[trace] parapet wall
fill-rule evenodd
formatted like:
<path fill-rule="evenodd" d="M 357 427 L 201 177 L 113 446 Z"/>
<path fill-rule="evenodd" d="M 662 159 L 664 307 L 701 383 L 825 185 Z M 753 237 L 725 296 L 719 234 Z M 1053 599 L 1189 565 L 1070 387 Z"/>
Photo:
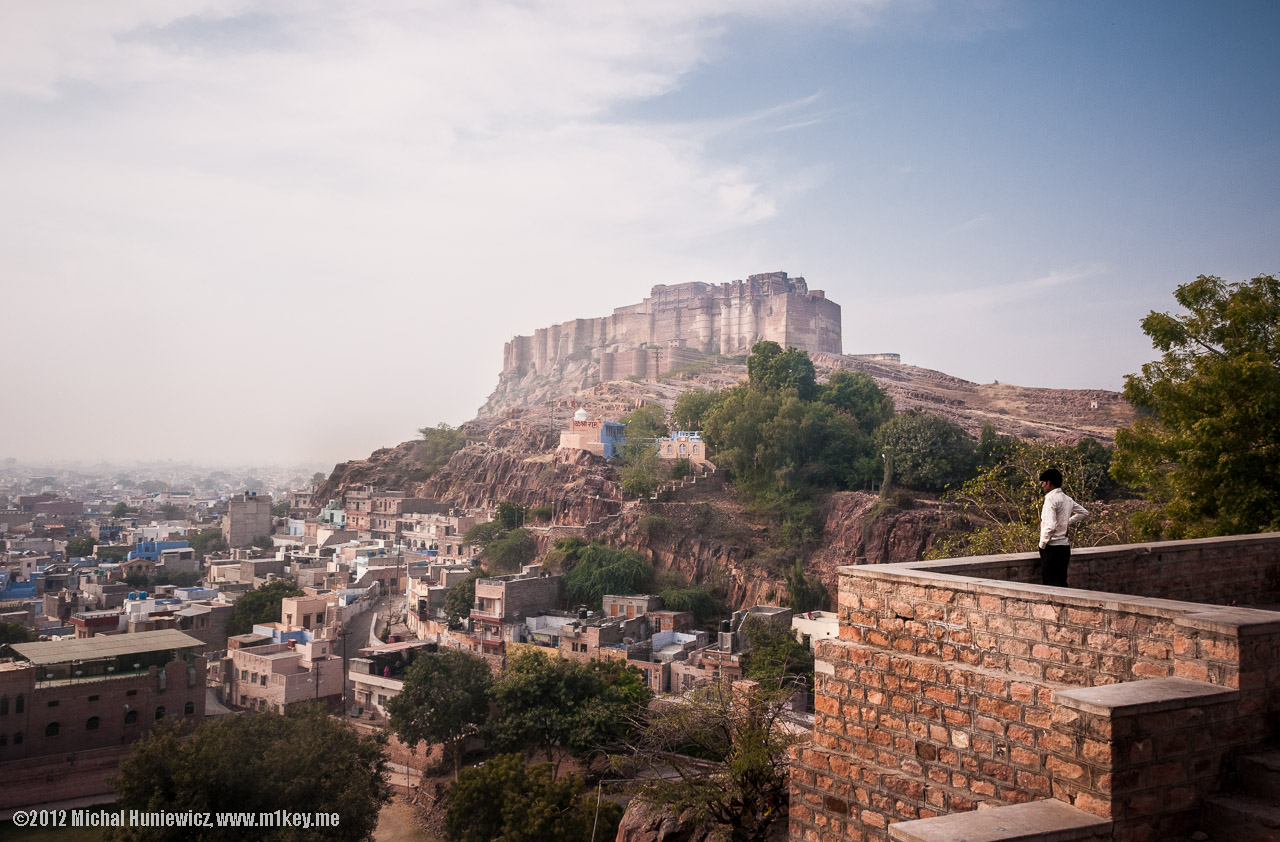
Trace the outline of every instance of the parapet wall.
<path fill-rule="evenodd" d="M 594 319 L 578 319 L 535 331 L 532 336 L 517 336 L 504 347 L 504 375 L 520 372 L 545 374 L 561 362 L 590 359 L 601 352 L 619 355 L 608 363 L 624 376 L 662 373 L 679 364 L 673 356 L 662 358 L 669 348 L 684 348 L 702 354 L 745 355 L 757 341 L 771 340 L 814 353 L 823 352 L 839 354 L 842 348 L 840 307 L 819 290 L 809 291 L 804 278 L 789 278 L 785 272 L 774 272 L 716 285 L 696 282 L 676 285 L 656 285 L 644 302 L 616 309 L 611 316 Z M 642 357 L 622 358 L 621 352 L 638 352 Z"/>
<path fill-rule="evenodd" d="M 1072 580 L 1122 581 L 1140 586 L 1141 595 L 1044 587 L 1027 581 L 1039 578 L 1037 556 L 1026 555 L 841 568 L 839 590 L 840 639 L 819 643 L 814 742 L 796 755 L 792 764 L 791 839 L 888 840 L 894 823 L 1049 798 L 1112 822 L 1112 840 L 1155 840 L 1183 831 L 1203 798 L 1221 787 L 1236 757 L 1270 737 L 1271 718 L 1280 708 L 1280 613 L 1161 599 L 1162 591 L 1181 595 L 1197 580 L 1207 594 L 1223 599 L 1233 585 L 1215 582 L 1219 569 L 1233 582 L 1270 582 L 1280 561 L 1280 534 L 1083 551 L 1073 555 Z"/>

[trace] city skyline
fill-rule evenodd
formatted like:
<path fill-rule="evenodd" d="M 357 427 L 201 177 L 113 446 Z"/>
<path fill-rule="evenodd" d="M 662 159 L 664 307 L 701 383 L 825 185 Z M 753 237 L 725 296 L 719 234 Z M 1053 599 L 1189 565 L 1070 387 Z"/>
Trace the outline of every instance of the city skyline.
<path fill-rule="evenodd" d="M 845 353 L 897 352 L 905 362 L 972 380 L 1047 387 L 1115 389 L 1154 354 L 1138 323 L 1149 310 L 1173 310 L 1172 289 L 1204 273 L 1235 281 L 1280 270 L 1275 103 L 1280 87 L 1268 40 L 1280 20 L 1273 4 L 916 2 L 633 4 L 510 3 L 376 6 L 336 0 L 318 9 L 238 0 L 63 6 L 15 2 L 0 10 L 0 169 L 0 275 L 6 279 L 5 356 L 14 361 L 0 457 L 334 464 L 413 437 L 418 427 L 469 420 L 496 384 L 505 340 L 566 319 L 598 317 L 645 297 L 654 283 L 719 282 L 785 270 L 842 304 Z"/>

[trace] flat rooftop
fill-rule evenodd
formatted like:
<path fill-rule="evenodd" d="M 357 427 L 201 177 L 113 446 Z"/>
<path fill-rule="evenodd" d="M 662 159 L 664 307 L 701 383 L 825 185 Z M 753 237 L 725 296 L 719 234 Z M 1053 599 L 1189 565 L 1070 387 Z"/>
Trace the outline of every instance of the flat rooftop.
<path fill-rule="evenodd" d="M 165 650 L 201 647 L 205 645 L 202 641 L 178 630 L 167 629 L 163 630 L 120 635 L 100 636 L 83 639 L 12 644 L 11 648 L 21 656 L 35 665 L 45 665 L 107 658 Z"/>

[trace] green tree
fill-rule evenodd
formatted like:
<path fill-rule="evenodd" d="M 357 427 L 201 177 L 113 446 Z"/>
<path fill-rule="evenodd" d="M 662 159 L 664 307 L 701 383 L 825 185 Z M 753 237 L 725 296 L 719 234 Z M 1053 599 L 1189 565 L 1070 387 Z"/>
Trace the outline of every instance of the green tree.
<path fill-rule="evenodd" d="M 503 501 L 498 504 L 493 520 L 504 530 L 513 530 L 521 527 L 525 524 L 528 506 L 524 504 L 510 501 Z"/>
<path fill-rule="evenodd" d="M 317 487 L 323 484 L 326 480 L 327 476 L 322 472 L 317 471 L 312 476 L 310 482 L 313 487 Z"/>
<path fill-rule="evenodd" d="M 501 537 L 507 530 L 496 520 L 477 524 L 466 531 L 463 537 L 466 544 L 484 549 L 493 541 Z"/>
<path fill-rule="evenodd" d="M 218 717 L 185 734 L 182 723 L 176 719 L 141 738 L 112 781 L 120 809 L 145 811 L 250 812 L 317 810 L 339 813 L 336 827 L 286 828 L 256 828 L 250 836 L 266 842 L 302 842 L 306 840 L 365 840 L 371 838 L 381 806 L 391 799 L 386 778 L 385 737 L 362 737 L 340 720 L 329 717 L 319 705 L 305 705 L 280 713 Z M 243 828 L 142 827 L 128 826 L 107 830 L 106 839 L 145 842 L 246 839 Z"/>
<path fill-rule="evenodd" d="M 650 696 L 640 672 L 617 661 L 583 663 L 526 650 L 510 657 L 490 693 L 496 709 L 485 730 L 491 743 L 500 750 L 542 751 L 553 766 L 553 775 L 558 769 L 562 751 L 586 760 L 599 751 L 605 751 L 625 737 Z"/>
<path fill-rule="evenodd" d="M 281 618 L 281 603 L 284 598 L 303 596 L 304 592 L 296 587 L 292 581 L 278 580 L 243 593 L 235 602 L 233 613 L 228 625 L 228 635 L 235 635 L 250 633 L 254 625 L 278 622 Z"/>
<path fill-rule="evenodd" d="M 272 516 L 278 518 L 284 518 L 289 515 L 291 508 L 291 504 L 289 500 L 283 500 L 272 505 L 271 512 Z"/>
<path fill-rule="evenodd" d="M 536 558 L 537 544 L 531 535 L 524 529 L 515 529 L 488 544 L 484 550 L 482 556 L 491 568 L 498 573 L 511 573 L 518 572 L 522 566 L 531 562 Z"/>
<path fill-rule="evenodd" d="M 940 492 L 951 486 L 957 486 L 973 475 L 976 445 L 972 438 L 956 425 L 940 416 L 917 410 L 911 410 L 896 416 L 877 430 L 875 440 L 879 447 L 892 449 L 894 461 L 894 478 L 901 485 L 918 490 Z"/>
<path fill-rule="evenodd" d="M 274 543 L 270 536 L 258 536 L 251 542 L 251 546 L 264 551 L 274 549 Z"/>
<path fill-rule="evenodd" d="M 14 653 L 9 644 L 35 642 L 40 638 L 36 633 L 17 623 L 5 622 L 0 622 L 0 657 L 12 657 Z"/>
<path fill-rule="evenodd" d="M 171 585 L 182 588 L 198 585 L 201 579 L 198 573 L 191 571 L 174 571 L 161 569 L 157 574 L 154 580 L 155 585 Z"/>
<path fill-rule="evenodd" d="M 483 567 L 476 569 L 446 591 L 444 603 L 444 611 L 451 624 L 457 623 L 461 617 L 469 614 L 475 598 L 475 583 L 477 579 L 485 577 L 489 575 Z"/>
<path fill-rule="evenodd" d="M 840 370 L 832 374 L 827 383 L 818 388 L 818 400 L 838 410 L 846 412 L 856 419 L 863 433 L 870 435 L 879 427 L 894 417 L 894 404 L 892 398 L 881 389 L 871 376 L 863 372 L 852 372 Z"/>
<path fill-rule="evenodd" d="M 626 445 L 623 465 L 619 472 L 619 483 L 625 493 L 632 496 L 641 498 L 650 496 L 661 482 L 661 476 L 659 471 L 660 461 L 655 447 L 652 442 L 635 439 L 629 439 Z"/>
<path fill-rule="evenodd" d="M 122 502 L 118 502 L 111 510 L 110 515 L 113 518 L 123 518 L 127 517 L 130 511 L 126 503 Z"/>
<path fill-rule="evenodd" d="M 406 671 L 402 691 L 387 703 L 390 725 L 401 741 L 414 748 L 421 741 L 442 744 L 453 760 L 456 780 L 461 761 L 463 742 L 485 722 L 489 709 L 488 693 L 493 680 L 488 665 L 482 658 L 457 650 L 421 653 Z"/>
<path fill-rule="evenodd" d="M 676 586 L 661 590 L 660 594 L 666 610 L 689 612 L 694 614 L 696 625 L 701 628 L 713 627 L 716 620 L 727 612 L 723 600 L 714 593 L 702 587 L 692 586 Z"/>
<path fill-rule="evenodd" d="M 620 418 L 620 422 L 626 425 L 626 435 L 628 442 L 634 439 L 653 439 L 667 436 L 670 432 L 667 424 L 665 411 L 659 404 L 647 404 Z"/>
<path fill-rule="evenodd" d="M 926 553 L 929 559 L 1032 551 L 1037 546 L 1042 499 L 1037 476 L 1048 467 L 1057 467 L 1064 475 L 1063 491 L 1089 509 L 1092 515 L 1072 528 L 1072 543 L 1081 547 L 1120 543 L 1136 538 L 1129 515 L 1122 510 L 1107 512 L 1097 501 L 1114 487 L 1107 473 L 1111 451 L 1089 438 L 1075 445 L 1020 440 L 1015 438 L 993 438 L 984 434 L 980 449 L 982 461 L 979 474 L 944 496 L 975 526 L 944 537 Z"/>
<path fill-rule="evenodd" d="M 569 605 L 586 605 L 597 610 L 601 608 L 604 594 L 628 595 L 637 593 L 652 578 L 652 568 L 639 553 L 630 549 L 614 549 L 599 543 L 587 544 L 563 542 L 557 544 L 559 563 L 565 571 L 564 586 Z"/>
<path fill-rule="evenodd" d="M 749 381 L 753 387 L 776 391 L 786 389 L 794 390 L 802 401 L 812 400 L 817 394 L 816 372 L 806 351 L 793 348 L 783 350 L 778 343 L 766 340 L 755 344 L 747 361 Z"/>
<path fill-rule="evenodd" d="M 427 479 L 448 462 L 452 455 L 463 448 L 466 443 L 466 436 L 463 431 L 441 422 L 434 427 L 425 427 L 418 430 L 423 439 L 415 446 L 414 457 L 419 468 L 414 478 L 419 481 Z"/>
<path fill-rule="evenodd" d="M 797 640 L 788 623 L 771 618 L 749 615 L 742 622 L 740 633 L 745 643 L 743 661 L 744 677 L 758 681 L 771 687 L 795 687 L 800 684 L 807 689 L 813 684 L 814 658 L 812 651 Z"/>
<path fill-rule="evenodd" d="M 85 537 L 69 540 L 66 545 L 65 552 L 67 558 L 81 558 L 88 557 L 92 555 L 97 542 L 91 537 L 85 536 Z"/>
<path fill-rule="evenodd" d="M 118 562 L 123 561 L 127 558 L 128 553 L 132 551 L 134 547 L 130 545 L 118 545 L 114 546 L 104 545 L 98 545 L 95 549 L 94 555 L 99 559 Z"/>
<path fill-rule="evenodd" d="M 810 736 L 787 722 L 785 703 L 792 697 L 792 688 L 713 682 L 691 690 L 678 699 L 654 704 L 647 722 L 628 756 L 619 755 L 617 762 L 620 774 L 643 779 L 635 787 L 636 796 L 675 815 L 687 814 L 700 827 L 716 827 L 732 842 L 765 842 L 778 819 L 785 819 L 781 807 L 787 797 L 790 750 Z"/>
<path fill-rule="evenodd" d="M 825 587 L 820 581 L 806 577 L 800 558 L 796 560 L 786 577 L 786 585 L 789 597 L 789 606 L 792 611 L 798 613 L 820 610 L 826 606 L 828 595 Z"/>
<path fill-rule="evenodd" d="M 599 800 L 587 791 L 583 780 L 574 774 L 557 779 L 550 764 L 527 765 L 520 755 L 505 753 L 480 766 L 464 770 L 449 790 L 449 807 L 446 815 L 445 834 L 449 842 L 585 842 L 615 838 L 622 810 L 610 800 Z"/>
<path fill-rule="evenodd" d="M 160 506 L 159 513 L 163 519 L 169 520 L 178 519 L 182 514 L 182 508 L 176 504 L 171 502 L 166 502 Z"/>
<path fill-rule="evenodd" d="M 193 549 L 197 558 L 201 558 L 206 555 L 226 552 L 229 548 L 220 528 L 214 527 L 208 529 L 188 531 L 186 538 L 189 544 Z"/>
<path fill-rule="evenodd" d="M 714 403 L 715 398 L 713 393 L 700 388 L 693 388 L 682 393 L 677 397 L 672 412 L 672 422 L 678 430 L 697 431 L 702 429 L 704 417 Z"/>
<path fill-rule="evenodd" d="M 1150 312 L 1141 325 L 1162 357 L 1143 366 L 1140 374 L 1127 375 L 1124 396 L 1141 414 L 1130 428 L 1117 432 L 1113 474 L 1118 480 L 1146 488 L 1160 515 L 1147 524 L 1148 532 L 1174 538 L 1250 533 L 1280 529 L 1280 280 L 1268 274 L 1241 283 L 1226 283 L 1218 277 L 1204 276 L 1178 287 L 1174 294 L 1183 314 Z"/>

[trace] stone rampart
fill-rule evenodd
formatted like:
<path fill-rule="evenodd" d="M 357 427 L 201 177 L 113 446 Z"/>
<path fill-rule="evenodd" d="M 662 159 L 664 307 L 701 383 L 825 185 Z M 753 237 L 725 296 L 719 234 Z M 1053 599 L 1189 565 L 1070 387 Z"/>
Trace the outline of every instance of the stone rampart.
<path fill-rule="evenodd" d="M 1072 581 L 1125 583 L 1139 595 L 1040 586 L 1037 556 L 1021 555 L 839 569 L 840 638 L 819 643 L 814 742 L 796 754 L 792 764 L 791 839 L 889 840 L 890 825 L 1049 798 L 1111 822 L 1110 840 L 1156 840 L 1187 830 L 1204 798 L 1222 787 L 1238 756 L 1268 739 L 1271 719 L 1280 708 L 1280 612 L 1164 599 L 1163 594 L 1186 595 L 1198 581 L 1204 598 L 1227 603 L 1232 589 L 1251 582 L 1258 603 L 1280 601 L 1262 590 L 1280 565 L 1280 534 L 1079 551 L 1073 555 Z M 912 839 L 906 828 L 892 838 Z"/>
<path fill-rule="evenodd" d="M 634 351 L 658 351 L 652 358 L 617 360 L 609 364 L 640 376 L 659 374 L 680 364 L 673 354 L 662 357 L 667 348 L 686 348 L 701 354 L 745 355 L 757 341 L 771 340 L 814 353 L 841 353 L 840 307 L 818 290 L 810 291 L 803 278 L 789 278 L 784 271 L 751 276 L 746 279 L 715 285 L 698 282 L 655 286 L 644 302 L 616 309 L 610 316 L 594 319 L 579 319 L 536 330 L 532 336 L 517 336 L 504 347 L 504 375 L 547 374 L 560 363 Z"/>

